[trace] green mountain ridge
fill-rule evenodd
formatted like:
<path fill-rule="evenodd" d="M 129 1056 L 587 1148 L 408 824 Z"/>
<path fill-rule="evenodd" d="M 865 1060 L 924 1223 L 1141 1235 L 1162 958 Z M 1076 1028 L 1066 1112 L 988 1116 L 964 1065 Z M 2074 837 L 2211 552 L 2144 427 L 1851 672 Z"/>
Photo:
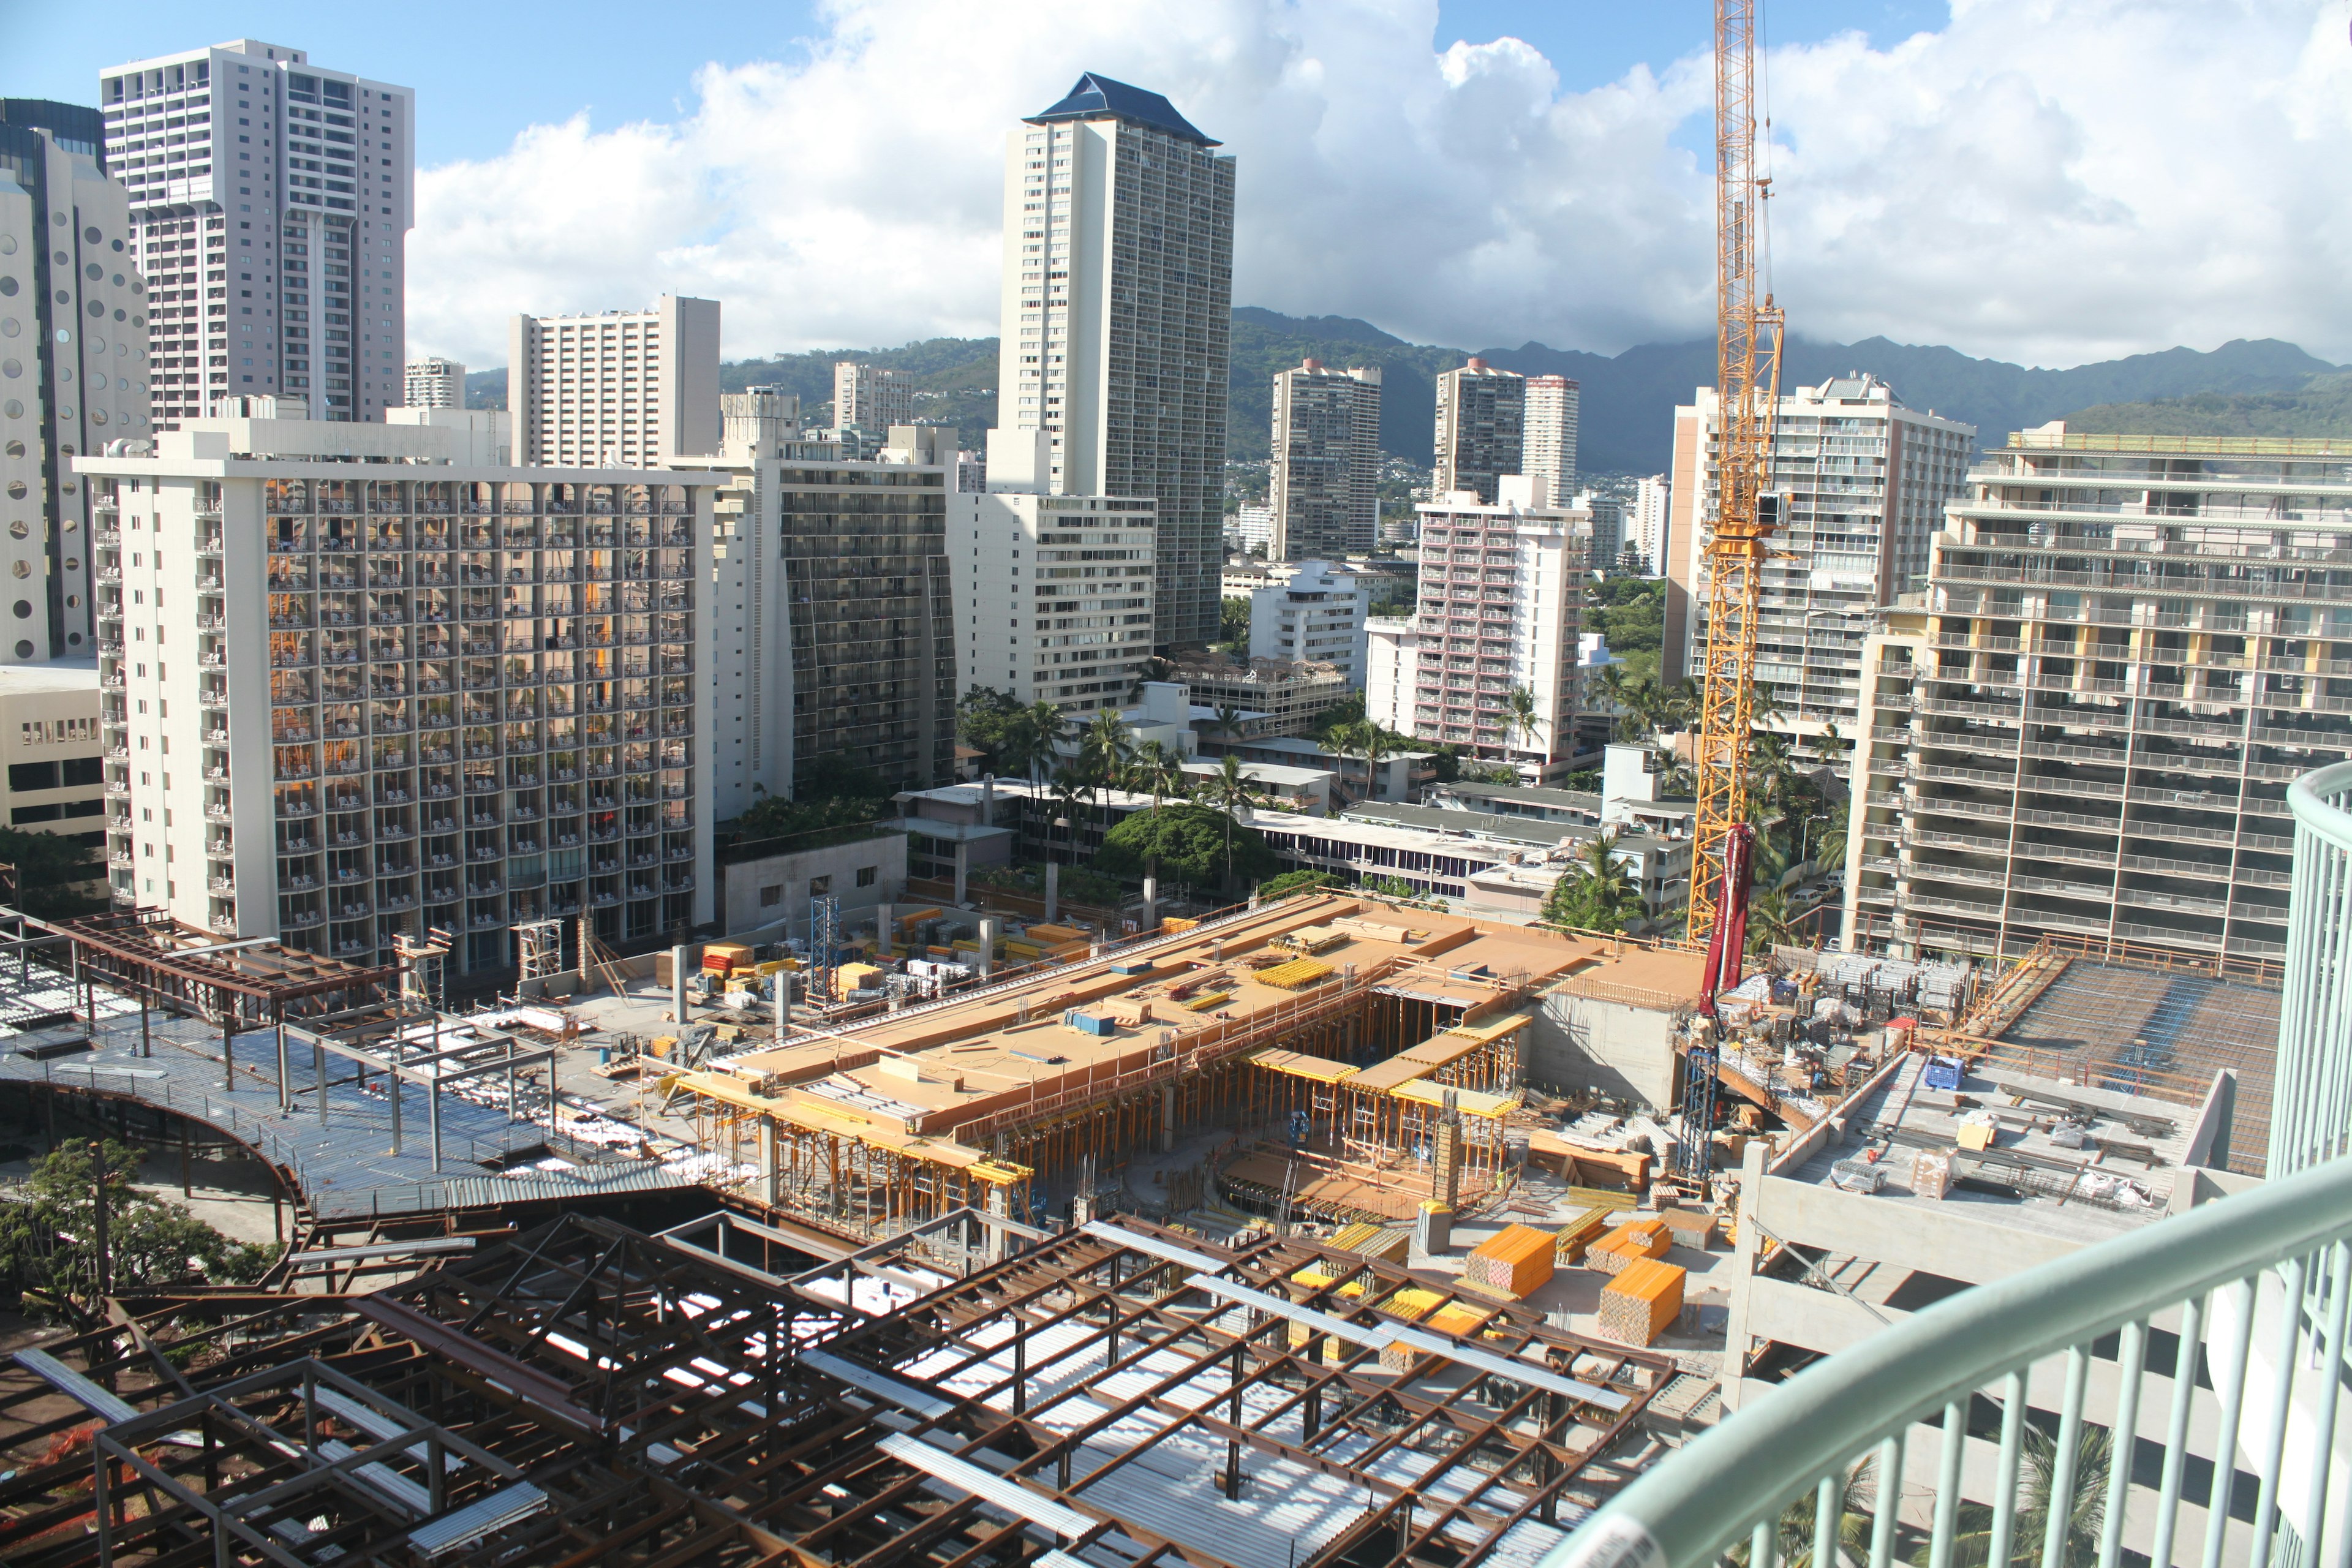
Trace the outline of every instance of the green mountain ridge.
<path fill-rule="evenodd" d="M 1946 346 L 1904 344 L 1879 336 L 1847 344 L 1792 339 L 1784 353 L 1783 385 L 1811 385 L 1843 374 L 1868 372 L 1891 384 L 1907 405 L 1977 426 L 1981 445 L 2000 446 L 2009 433 L 2062 417 L 2199 420 L 2241 434 L 2328 434 L 2352 406 L 2340 368 L 2279 340 L 2234 340 L 2207 353 L 2183 347 L 2054 371 L 1970 357 Z M 1663 472 L 1670 460 L 1673 409 L 1714 380 L 1714 341 L 1642 344 L 1612 356 L 1534 343 L 1475 351 L 1411 343 L 1358 318 L 1294 317 L 1256 307 L 1236 307 L 1233 316 L 1228 457 L 1244 461 L 1267 456 L 1273 374 L 1311 356 L 1331 365 L 1378 364 L 1383 369 L 1382 450 L 1424 466 L 1430 461 L 1436 375 L 1475 354 L 1523 374 L 1565 374 L 1580 383 L 1580 468 L 1596 474 Z M 834 361 L 856 357 L 914 374 L 919 418 L 956 425 L 965 445 L 979 448 L 994 417 L 998 340 L 933 338 L 894 348 L 824 350 L 726 363 L 720 372 L 724 390 L 770 384 L 798 394 L 812 419 L 830 402 Z M 467 375 L 469 405 L 504 406 L 505 371 L 490 369 Z"/>

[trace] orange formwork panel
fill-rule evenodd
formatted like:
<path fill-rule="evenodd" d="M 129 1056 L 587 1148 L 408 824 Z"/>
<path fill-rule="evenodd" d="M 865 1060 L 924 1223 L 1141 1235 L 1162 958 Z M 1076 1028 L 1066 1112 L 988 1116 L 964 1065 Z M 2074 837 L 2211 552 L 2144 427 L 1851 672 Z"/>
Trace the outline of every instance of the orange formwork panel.
<path fill-rule="evenodd" d="M 1522 1299 L 1549 1281 L 1555 1270 L 1556 1234 L 1515 1223 L 1473 1249 L 1465 1261 L 1464 1284 L 1488 1291 Z"/>
<path fill-rule="evenodd" d="M 1634 1259 L 1602 1289 L 1598 1316 L 1600 1330 L 1622 1342 L 1644 1347 L 1653 1343 L 1679 1317 L 1684 1304 L 1686 1271 L 1681 1267 L 1650 1259 Z"/>
<path fill-rule="evenodd" d="M 1626 1223 L 1617 1227 L 1587 1250 L 1586 1267 L 1612 1276 L 1622 1274 L 1634 1262 L 1662 1258 L 1672 1245 L 1673 1232 L 1662 1219 L 1654 1218 Z"/>

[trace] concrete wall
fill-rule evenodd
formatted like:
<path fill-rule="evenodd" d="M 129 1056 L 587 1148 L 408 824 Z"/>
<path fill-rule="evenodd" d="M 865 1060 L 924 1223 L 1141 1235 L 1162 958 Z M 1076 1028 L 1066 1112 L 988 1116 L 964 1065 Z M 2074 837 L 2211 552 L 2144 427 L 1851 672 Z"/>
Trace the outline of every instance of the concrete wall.
<path fill-rule="evenodd" d="M 1672 1015 L 1623 1004 L 1556 993 L 1542 997 L 1530 1033 L 1531 1045 L 1525 1070 L 1528 1080 L 1565 1090 L 1584 1089 L 1631 1100 L 1655 1111 L 1672 1104 L 1675 1063 L 1671 1039 Z"/>
<path fill-rule="evenodd" d="M 730 936 L 788 921 L 791 934 L 805 936 L 809 919 L 810 882 L 814 878 L 831 878 L 830 892 L 837 900 L 845 925 L 856 925 L 879 903 L 901 901 L 907 878 L 907 840 L 902 834 L 887 834 L 855 841 L 723 865 L 719 925 Z M 860 872 L 871 869 L 871 881 L 860 886 Z"/>

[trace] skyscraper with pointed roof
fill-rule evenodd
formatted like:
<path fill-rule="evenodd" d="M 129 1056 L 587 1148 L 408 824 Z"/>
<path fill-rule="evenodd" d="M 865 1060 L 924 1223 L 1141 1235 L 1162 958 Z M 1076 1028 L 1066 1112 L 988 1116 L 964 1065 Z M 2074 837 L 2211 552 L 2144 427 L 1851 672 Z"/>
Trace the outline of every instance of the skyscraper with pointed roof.
<path fill-rule="evenodd" d="M 1235 162 L 1160 95 L 1087 72 L 1064 98 L 1007 135 L 999 426 L 1008 431 L 1042 430 L 1048 436 L 1048 493 L 1153 498 L 1159 501 L 1154 622 L 1162 645 L 1209 643 L 1218 630 Z"/>

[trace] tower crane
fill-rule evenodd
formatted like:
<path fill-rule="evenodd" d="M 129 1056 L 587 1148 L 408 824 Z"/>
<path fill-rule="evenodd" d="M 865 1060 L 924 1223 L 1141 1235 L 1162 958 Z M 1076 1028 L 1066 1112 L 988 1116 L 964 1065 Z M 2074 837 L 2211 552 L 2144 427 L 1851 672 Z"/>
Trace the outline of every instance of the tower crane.
<path fill-rule="evenodd" d="M 1702 993 L 1710 1008 L 1717 991 L 1738 984 L 1745 940 L 1751 827 L 1746 821 L 1758 604 L 1762 570 L 1780 522 L 1776 497 L 1769 491 L 1784 322 L 1765 284 L 1765 215 L 1770 178 L 1758 169 L 1757 25 L 1761 0 L 1715 0 L 1717 361 L 1717 520 L 1702 553 L 1706 572 L 1706 616 L 1696 756 L 1696 829 L 1690 891 L 1689 936 L 1709 943 Z"/>

